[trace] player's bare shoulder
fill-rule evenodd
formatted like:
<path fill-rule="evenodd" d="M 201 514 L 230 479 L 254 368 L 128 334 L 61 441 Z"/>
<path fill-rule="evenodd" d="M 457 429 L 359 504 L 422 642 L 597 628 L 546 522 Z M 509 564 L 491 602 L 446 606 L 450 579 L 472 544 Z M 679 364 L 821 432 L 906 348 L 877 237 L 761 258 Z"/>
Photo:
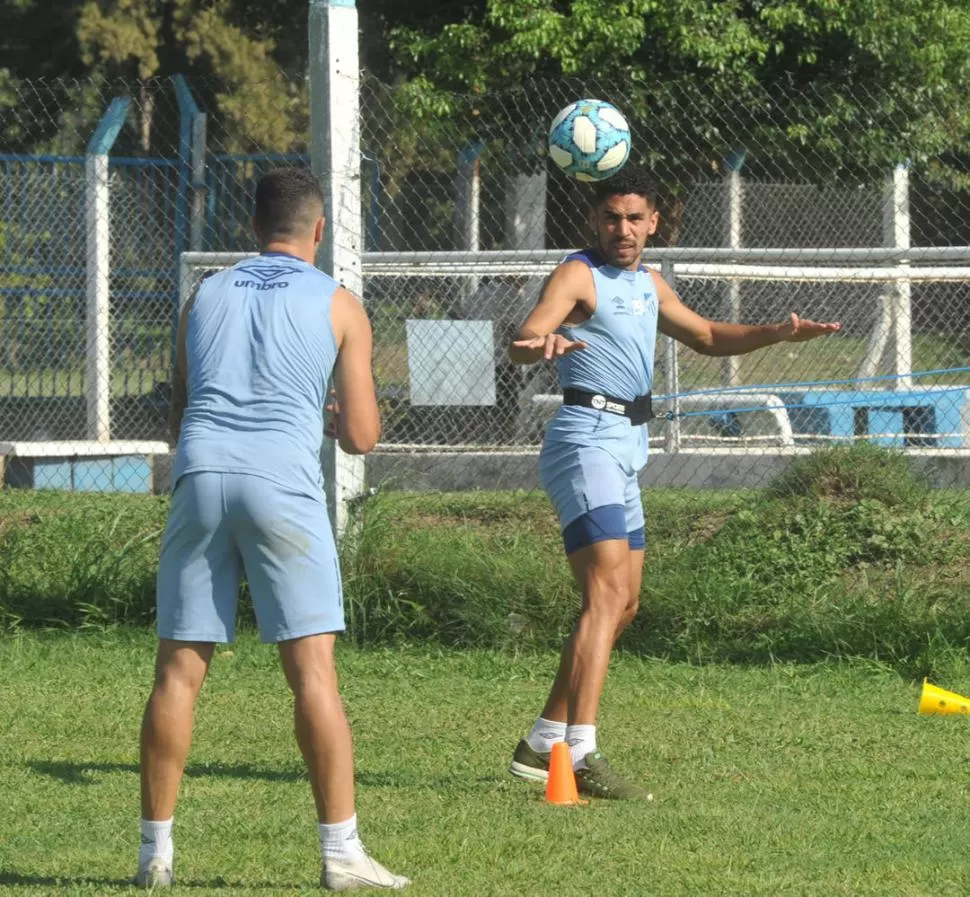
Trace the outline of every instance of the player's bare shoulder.
<path fill-rule="evenodd" d="M 575 323 L 592 315 L 596 307 L 596 293 L 592 270 L 588 264 L 581 259 L 566 259 L 555 268 L 547 281 L 543 295 L 560 303 L 568 303 L 574 310 L 565 323 Z"/>
<path fill-rule="evenodd" d="M 645 270 L 649 273 L 652 278 L 657 292 L 658 301 L 658 305 L 662 306 L 666 303 L 674 302 L 679 303 L 679 299 L 676 293 L 658 270 L 649 266 L 645 266 Z"/>
<path fill-rule="evenodd" d="M 336 342 L 338 346 L 342 345 L 346 337 L 369 337 L 371 333 L 371 328 L 369 320 L 361 300 L 348 290 L 341 286 L 334 291 L 331 301 L 331 322 Z"/>

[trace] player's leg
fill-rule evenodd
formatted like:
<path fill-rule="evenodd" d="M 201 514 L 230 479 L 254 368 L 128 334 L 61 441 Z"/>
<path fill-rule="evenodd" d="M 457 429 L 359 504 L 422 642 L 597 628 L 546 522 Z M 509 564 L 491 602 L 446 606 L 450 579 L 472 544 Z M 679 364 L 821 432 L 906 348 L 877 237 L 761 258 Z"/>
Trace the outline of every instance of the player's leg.
<path fill-rule="evenodd" d="M 626 602 L 612 637 L 614 645 L 622 632 L 636 616 L 639 608 L 639 594 L 641 589 L 645 552 L 641 535 L 635 531 L 627 535 L 627 543 L 629 550 L 626 555 L 629 584 L 626 594 Z M 543 710 L 541 718 L 548 720 L 564 720 L 568 718 L 570 683 L 573 676 L 574 637 L 572 634 L 564 647 L 557 674 Z M 560 737 L 554 739 L 555 732 L 549 731 L 550 741 L 563 740 L 564 732 L 559 733 Z M 574 575 L 578 579 L 580 574 L 576 574 L 574 568 Z M 569 562 L 573 565 L 572 556 Z"/>
<path fill-rule="evenodd" d="M 222 509 L 220 474 L 194 474 L 184 477 L 176 488 L 162 545 L 156 592 L 159 643 L 153 687 L 144 712 L 140 742 L 141 807 L 142 817 L 137 884 L 147 887 L 171 884 L 173 864 L 172 823 L 179 787 L 191 744 L 195 703 L 204 681 L 215 643 L 233 640 L 236 598 L 239 586 L 239 566 Z"/>
<path fill-rule="evenodd" d="M 278 647 L 285 676 L 294 696 L 294 722 L 297 741 L 306 762 L 319 822 L 330 824 L 348 820 L 354 813 L 354 773 L 352 737 L 339 694 L 337 673 L 334 661 L 335 634 L 328 633 L 279 642 Z"/>
<path fill-rule="evenodd" d="M 629 547 L 625 536 L 589 544 L 571 553 L 568 559 L 574 576 L 582 591 L 582 605 L 579 618 L 570 640 L 568 655 L 568 672 L 565 678 L 567 697 L 567 719 L 569 725 L 595 726 L 600 699 L 605 681 L 613 644 L 629 603 L 630 569 Z"/>
<path fill-rule="evenodd" d="M 322 884 L 333 891 L 365 887 L 397 889 L 407 886 L 409 879 L 394 875 L 368 855 L 357 832 L 352 736 L 340 698 L 334 652 L 336 634 L 344 629 L 342 590 L 337 554 L 324 501 L 289 491 L 263 479 L 241 475 L 233 479 L 233 529 L 246 569 L 262 640 L 277 643 L 285 676 L 294 696 L 294 724 L 297 741 L 307 766 L 316 808 L 323 863 Z"/>
<path fill-rule="evenodd" d="M 142 818 L 152 820 L 168 820 L 174 812 L 178 789 L 191 742 L 195 703 L 206 675 L 214 647 L 212 643 L 179 642 L 161 638 L 157 654 L 154 685 L 144 713 L 141 735 L 141 800 Z"/>
<path fill-rule="evenodd" d="M 640 490 L 636 472 L 627 476 L 625 500 L 627 540 L 629 548 L 629 584 L 627 604 L 615 634 L 614 643 L 623 631 L 634 619 L 639 609 L 639 598 L 641 590 L 646 543 L 645 528 L 645 521 Z"/>
<path fill-rule="evenodd" d="M 614 637 L 614 644 L 626 627 L 632 622 L 639 610 L 639 598 L 642 582 L 645 553 L 645 547 L 634 548 L 635 542 L 628 540 L 630 546 L 629 557 L 629 585 L 627 605 L 622 615 Z"/>
<path fill-rule="evenodd" d="M 630 518 L 627 508 L 630 478 L 608 452 L 584 447 L 559 450 L 547 465 L 544 484 L 564 524 L 562 537 L 571 568 L 582 591 L 582 605 L 579 620 L 563 650 L 557 674 L 544 707 L 531 732 L 518 744 L 510 770 L 514 775 L 541 780 L 547 779 L 549 750 L 556 740 L 568 740 L 579 783 L 584 788 L 584 778 L 590 778 L 585 791 L 606 797 L 644 797 L 647 792 L 616 777 L 596 747 L 596 718 L 614 641 L 635 610 L 628 529 Z"/>

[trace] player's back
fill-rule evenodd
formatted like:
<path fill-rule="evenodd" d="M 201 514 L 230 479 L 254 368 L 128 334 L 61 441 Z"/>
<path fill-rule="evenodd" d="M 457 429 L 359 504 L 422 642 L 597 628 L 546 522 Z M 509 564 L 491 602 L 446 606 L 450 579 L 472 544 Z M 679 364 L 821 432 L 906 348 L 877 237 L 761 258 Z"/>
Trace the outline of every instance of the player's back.
<path fill-rule="evenodd" d="M 336 282 L 308 263 L 287 254 L 267 253 L 207 278 L 197 292 L 186 324 L 187 404 L 181 428 L 172 480 L 195 470 L 255 473 L 303 493 L 321 495 L 320 455 L 326 387 L 338 353 L 329 315 Z"/>

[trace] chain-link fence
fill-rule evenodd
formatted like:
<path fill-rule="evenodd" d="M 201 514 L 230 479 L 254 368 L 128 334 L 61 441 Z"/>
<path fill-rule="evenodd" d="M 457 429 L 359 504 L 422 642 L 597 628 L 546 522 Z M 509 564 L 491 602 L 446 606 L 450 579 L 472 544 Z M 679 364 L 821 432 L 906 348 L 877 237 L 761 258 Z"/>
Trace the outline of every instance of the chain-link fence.
<path fill-rule="evenodd" d="M 360 92 L 360 177 L 363 297 L 375 331 L 375 366 L 384 426 L 381 447 L 367 462 L 368 483 L 440 488 L 533 486 L 543 426 L 558 402 L 553 370 L 544 366 L 514 367 L 505 358 L 508 339 L 537 300 L 544 278 L 566 251 L 586 243 L 586 193 L 545 161 L 545 130 L 558 109 L 580 96 L 597 96 L 619 104 L 633 125 L 633 161 L 653 169 L 661 185 L 661 226 L 645 260 L 660 267 L 688 305 L 707 317 L 748 322 L 780 322 L 791 312 L 844 323 L 840 335 L 727 360 L 700 357 L 666 339 L 658 342 L 656 405 L 662 415 L 649 426 L 654 453 L 646 479 L 699 485 L 757 485 L 789 456 L 823 443 L 871 440 L 924 455 L 970 454 L 970 297 L 970 198 L 937 157 L 907 151 L 907 136 L 932 109 L 896 109 L 865 127 L 809 91 L 780 86 L 770 95 L 733 97 L 667 84 L 662 99 L 624 86 L 582 82 L 536 82 L 484 97 L 421 93 L 412 83 L 393 87 L 363 77 Z M 198 253 L 247 253 L 257 249 L 249 226 L 254 185 L 274 165 L 310 164 L 307 117 L 295 121 L 285 145 L 261 146 L 231 136 L 212 84 L 164 79 L 136 84 L 20 84 L 18 102 L 0 107 L 0 134 L 9 152 L 0 156 L 0 293 L 4 326 L 0 340 L 0 441 L 18 456 L 102 458 L 88 470 L 62 462 L 8 467 L 7 482 L 130 489 L 152 483 L 138 460 L 163 452 L 174 329 L 179 299 L 202 270 L 226 263 Z"/>

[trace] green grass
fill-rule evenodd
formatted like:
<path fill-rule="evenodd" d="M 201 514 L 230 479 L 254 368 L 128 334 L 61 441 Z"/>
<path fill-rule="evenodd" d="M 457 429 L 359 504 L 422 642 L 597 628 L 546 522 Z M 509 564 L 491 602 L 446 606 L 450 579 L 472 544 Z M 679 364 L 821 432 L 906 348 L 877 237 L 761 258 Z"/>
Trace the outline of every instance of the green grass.
<path fill-rule="evenodd" d="M 806 344 L 782 344 L 738 358 L 740 383 L 745 385 L 791 383 L 807 383 L 832 380 L 843 381 L 855 377 L 855 373 L 866 352 L 867 340 L 859 337 L 840 336 L 836 339 L 825 339 Z M 954 334 L 940 333 L 913 334 L 913 371 L 932 371 L 966 367 L 970 361 L 967 347 Z M 709 358 L 684 350 L 679 353 L 679 387 L 681 391 L 707 388 L 720 383 L 722 359 Z M 929 377 L 915 377 L 914 382 L 916 389 L 939 385 L 962 385 L 970 383 L 970 372 L 962 371 L 954 374 L 939 374 Z M 874 381 L 856 384 L 856 389 L 890 389 L 891 383 Z"/>
<path fill-rule="evenodd" d="M 411 647 L 365 651 L 343 644 L 339 654 L 344 696 L 355 734 L 361 834 L 376 856 L 412 877 L 414 897 L 425 895 L 666 895 L 942 897 L 968 893 L 970 873 L 961 849 L 970 838 L 966 776 L 969 718 L 918 716 L 918 684 L 876 663 L 746 667 L 670 664 L 622 654 L 613 661 L 600 720 L 601 744 L 620 770 L 649 782 L 656 799 L 648 806 L 597 802 L 579 810 L 546 806 L 540 789 L 505 774 L 512 749 L 540 707 L 557 659 L 552 652 L 518 654 Z M 154 642 L 146 632 L 103 634 L 22 634 L 0 640 L 3 698 L 0 702 L 0 893 L 25 897 L 127 893 L 137 849 L 137 732 L 151 677 Z M 275 896 L 317 893 L 318 853 L 309 788 L 291 735 L 290 704 L 274 650 L 245 635 L 236 646 L 218 651 L 199 705 L 195 741 L 176 816 L 177 872 L 186 893 Z M 970 692 L 970 666 L 955 664 L 940 686 Z"/>
<path fill-rule="evenodd" d="M 784 344 L 738 358 L 740 383 L 745 385 L 813 382 L 852 379 L 867 350 L 867 338 L 841 336 L 806 344 Z M 970 361 L 970 352 L 956 335 L 945 333 L 926 333 L 913 335 L 913 371 L 932 371 L 966 367 Z M 375 369 L 380 386 L 406 385 L 408 381 L 407 351 L 401 328 L 375 321 Z M 711 387 L 722 383 L 722 359 L 705 357 L 681 348 L 679 355 L 679 390 L 686 391 Z M 970 385 L 970 371 L 914 378 L 916 388 L 938 385 Z M 882 382 L 868 382 L 856 385 L 861 389 L 888 388 L 889 384 Z M 659 393 L 669 391 L 661 374 L 654 390 Z M 662 351 L 658 351 L 658 365 L 662 357 Z"/>
<path fill-rule="evenodd" d="M 841 336 L 838 341 L 822 341 L 806 346 L 778 346 L 740 359 L 740 382 L 745 385 L 812 382 L 852 378 L 866 348 L 866 340 Z M 70 369 L 49 367 L 25 369 L 2 367 L 0 371 L 0 396 L 32 396 L 59 397 L 84 395 L 84 372 L 81 368 Z M 381 329 L 375 342 L 375 374 L 380 388 L 405 387 L 409 383 L 407 348 L 399 327 Z M 918 334 L 913 339 L 913 366 L 916 372 L 964 367 L 968 364 L 967 350 L 948 334 Z M 157 357 L 112 366 L 111 382 L 112 396 L 149 394 L 158 383 L 167 383 L 170 378 L 168 367 L 159 366 Z M 679 357 L 679 385 L 681 391 L 706 388 L 721 383 L 721 361 L 682 351 Z M 970 384 L 970 372 L 916 378 L 915 387 Z M 858 388 L 887 388 L 885 383 L 865 383 Z M 667 391 L 662 382 L 658 382 L 658 391 Z"/>
<path fill-rule="evenodd" d="M 48 368 L 25 369 L 0 368 L 0 397 L 39 397 L 44 398 L 83 397 L 85 393 L 85 375 L 82 369 Z M 166 368 L 141 365 L 123 366 L 113 365 L 111 372 L 111 395 L 115 397 L 149 395 L 158 384 L 170 382 L 170 371 Z"/>

